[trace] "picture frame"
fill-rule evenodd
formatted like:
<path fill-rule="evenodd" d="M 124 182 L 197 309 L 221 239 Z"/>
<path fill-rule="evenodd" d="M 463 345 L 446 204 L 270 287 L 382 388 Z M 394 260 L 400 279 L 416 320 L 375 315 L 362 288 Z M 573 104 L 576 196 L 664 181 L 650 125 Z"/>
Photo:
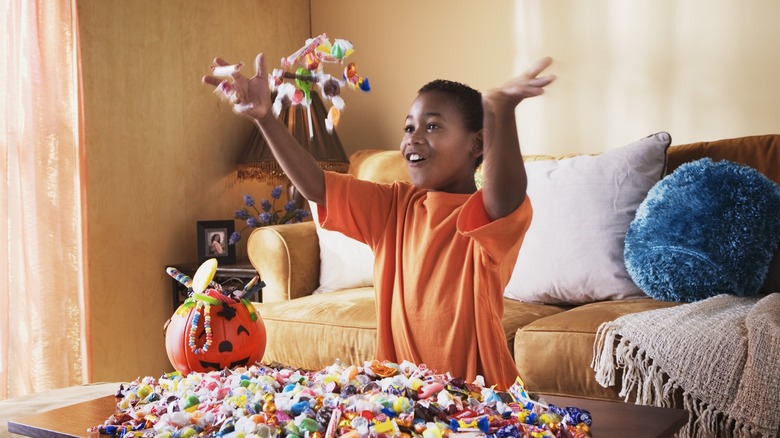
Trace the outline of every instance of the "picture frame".
<path fill-rule="evenodd" d="M 210 258 L 216 258 L 219 264 L 235 264 L 235 246 L 229 245 L 229 239 L 235 228 L 235 224 L 233 220 L 216 220 L 212 221 L 197 221 L 198 262 L 199 264 Z"/>

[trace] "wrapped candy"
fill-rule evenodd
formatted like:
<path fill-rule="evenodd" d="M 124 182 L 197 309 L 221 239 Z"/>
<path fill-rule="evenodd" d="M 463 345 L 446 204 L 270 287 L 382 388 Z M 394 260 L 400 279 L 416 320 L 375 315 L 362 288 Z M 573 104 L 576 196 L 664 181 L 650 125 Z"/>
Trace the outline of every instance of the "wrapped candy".
<path fill-rule="evenodd" d="M 335 39 L 332 44 L 325 33 L 306 41 L 305 45 L 289 56 L 281 59 L 282 69 L 274 69 L 269 78 L 269 87 L 278 94 L 273 105 L 274 114 L 278 117 L 285 102 L 309 106 L 311 101 L 310 94 L 313 85 L 317 84 L 325 100 L 330 100 L 332 104 L 325 122 L 328 132 L 332 132 L 333 128 L 338 125 L 341 113 L 345 107 L 344 99 L 340 95 L 341 88 L 348 85 L 352 89 L 366 92 L 370 91 L 370 85 L 367 77 L 362 77 L 357 74 L 357 67 L 355 63 L 349 63 L 342 74 L 344 80 L 339 80 L 324 72 L 324 63 L 341 63 L 354 52 L 354 47 L 350 41 L 343 39 Z M 285 79 L 292 80 L 295 84 L 296 92 L 285 87 Z M 311 115 L 309 111 L 309 127 L 312 134 L 311 123 Z"/>
<path fill-rule="evenodd" d="M 341 88 L 346 85 L 355 90 L 370 91 L 369 78 L 358 76 L 356 63 L 349 63 L 343 74 L 343 80 L 336 79 L 324 72 L 324 63 L 341 63 L 354 52 L 354 47 L 350 41 L 336 38 L 332 44 L 324 33 L 313 38 L 307 39 L 304 45 L 292 54 L 281 59 L 281 69 L 274 69 L 269 76 L 269 87 L 278 94 L 272 106 L 274 114 L 278 117 L 284 104 L 305 105 L 308 110 L 309 133 L 313 135 L 310 105 L 312 100 L 310 95 L 312 88 L 316 83 L 325 99 L 333 103 L 325 122 L 327 129 L 330 133 L 340 120 L 340 114 L 344 109 L 345 105 L 340 93 Z M 234 112 L 243 113 L 253 109 L 252 103 L 241 102 L 241 98 L 230 79 L 242 69 L 243 63 L 229 65 L 210 65 L 213 77 L 227 78 L 215 88 L 215 93 L 232 104 Z M 293 90 L 286 89 L 285 79 L 291 79 L 295 83 Z M 295 72 L 289 71 L 295 68 Z"/>
<path fill-rule="evenodd" d="M 216 77 L 222 77 L 227 78 L 232 77 L 233 74 L 239 72 L 242 67 L 243 67 L 243 63 L 237 63 L 239 64 L 221 66 L 215 65 L 211 65 L 212 75 Z"/>
<path fill-rule="evenodd" d="M 546 437 L 568 436 L 580 438 L 590 437 L 589 425 L 584 422 L 576 423 L 562 416 L 582 418 L 583 410 L 571 407 L 561 408 L 536 402 L 527 410 L 514 394 L 532 399 L 517 382 L 508 392 L 498 392 L 475 381 L 470 384 L 407 362 L 401 364 L 373 361 L 360 366 L 348 365 L 338 361 L 316 372 L 283 367 L 271 367 L 259 364 L 228 370 L 188 374 L 170 373 L 158 379 L 145 377 L 120 388 L 117 412 L 90 430 L 114 436 L 251 436 L 267 438 L 292 436 L 318 438 L 392 438 L 442 438 L 468 435 L 491 438 Z M 418 398 L 412 388 L 417 380 L 436 389 L 427 399 Z M 498 410 L 499 400 L 504 400 L 509 407 L 505 413 Z M 332 385 L 340 382 L 340 390 Z"/>

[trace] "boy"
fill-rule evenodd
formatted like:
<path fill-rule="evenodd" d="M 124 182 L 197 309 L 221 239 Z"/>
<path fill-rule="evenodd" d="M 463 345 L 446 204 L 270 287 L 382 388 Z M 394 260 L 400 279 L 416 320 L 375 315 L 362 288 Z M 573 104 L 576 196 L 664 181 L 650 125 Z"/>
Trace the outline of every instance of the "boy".
<path fill-rule="evenodd" d="M 539 95 L 555 76 L 538 76 L 552 63 L 548 57 L 540 60 L 532 69 L 499 88 L 491 90 L 484 95 L 464 85 L 448 81 L 434 81 L 421 88 L 405 119 L 400 150 L 407 162 L 412 183 L 377 184 L 322 170 L 274 116 L 263 54 L 256 57 L 256 75 L 250 79 L 237 72 L 233 75 L 235 93 L 229 98 L 235 112 L 251 117 L 262 132 L 282 169 L 305 198 L 318 204 L 321 226 L 335 230 L 370 245 L 376 256 L 374 271 L 378 322 L 377 359 L 399 363 L 405 360 L 471 380 L 482 374 L 487 384 L 505 389 L 515 381 L 517 371 L 506 342 L 501 322 L 503 314 L 503 291 L 511 275 L 522 240 L 531 220 L 531 203 L 526 198 L 527 180 L 519 145 L 514 110 L 523 99 Z M 475 168 L 482 161 L 483 187 L 478 192 L 474 179 Z M 217 87 L 222 80 L 207 75 L 203 82 Z M 228 65 L 223 59 L 215 59 L 217 65 Z"/>

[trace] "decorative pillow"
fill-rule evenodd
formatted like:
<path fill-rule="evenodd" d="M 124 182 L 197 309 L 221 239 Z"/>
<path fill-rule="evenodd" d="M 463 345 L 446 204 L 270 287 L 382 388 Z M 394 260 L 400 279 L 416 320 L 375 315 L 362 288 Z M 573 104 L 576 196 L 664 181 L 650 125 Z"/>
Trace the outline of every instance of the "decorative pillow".
<path fill-rule="evenodd" d="M 757 294 L 767 275 L 769 265 L 780 241 L 780 186 L 753 168 L 724 160 L 717 162 L 704 158 L 681 166 L 651 189 L 647 198 L 639 208 L 626 236 L 625 263 L 632 278 L 647 295 L 663 301 L 691 302 L 722 294 L 745 296 Z"/>
<path fill-rule="evenodd" d="M 528 162 L 525 165 L 528 176 L 528 194 L 533 206 L 533 219 L 520 250 L 517 263 L 505 292 L 506 297 L 523 301 L 556 304 L 575 304 L 645 296 L 627 274 L 623 260 L 624 237 L 637 209 L 651 187 L 659 181 L 664 170 L 667 149 L 671 141 L 669 133 L 661 132 L 625 146 L 592 156 L 578 156 L 566 159 Z"/>
<path fill-rule="evenodd" d="M 313 293 L 322 293 L 351 288 L 373 286 L 373 271 L 374 257 L 373 253 L 367 245 L 357 241 L 338 232 L 324 229 L 320 226 L 318 219 L 317 204 L 310 202 L 310 208 L 316 227 L 316 232 L 319 240 L 320 252 L 320 285 Z"/>

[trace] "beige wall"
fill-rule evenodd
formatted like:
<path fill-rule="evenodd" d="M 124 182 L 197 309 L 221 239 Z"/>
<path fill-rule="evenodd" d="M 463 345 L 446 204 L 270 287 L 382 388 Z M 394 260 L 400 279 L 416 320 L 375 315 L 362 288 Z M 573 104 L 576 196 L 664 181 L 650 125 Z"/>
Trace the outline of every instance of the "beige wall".
<path fill-rule="evenodd" d="M 498 85 L 544 54 L 556 59 L 552 69 L 560 78 L 543 99 L 528 101 L 518 110 L 523 152 L 530 153 L 600 152 L 663 129 L 671 133 L 675 144 L 747 135 L 780 132 L 780 42 L 780 2 L 769 0 L 736 1 L 732 0 L 499 0 L 487 2 L 444 0 L 372 2 L 370 9 L 345 0 L 312 0 L 312 31 L 353 40 L 357 49 L 352 58 L 370 78 L 374 91 L 364 96 L 347 96 L 347 108 L 338 131 L 348 149 L 396 148 L 401 137 L 402 121 L 419 85 L 439 76 L 462 81 L 481 89 Z"/>
<path fill-rule="evenodd" d="M 231 219 L 235 208 L 241 205 L 241 193 L 247 191 L 259 197 L 268 197 L 268 188 L 258 183 L 235 183 L 233 173 L 235 162 L 250 133 L 251 123 L 235 116 L 199 81 L 215 56 L 248 63 L 252 73 L 254 56 L 261 48 L 274 60 L 295 50 L 309 34 L 309 6 L 306 0 L 284 1 L 232 0 L 228 1 L 150 0 L 79 0 L 79 7 L 84 86 L 88 177 L 88 210 L 89 280 L 94 376 L 95 381 L 129 380 L 141 375 L 155 375 L 171 369 L 165 352 L 162 326 L 173 311 L 170 301 L 170 282 L 164 270 L 167 265 L 196 259 L 196 220 Z"/>

